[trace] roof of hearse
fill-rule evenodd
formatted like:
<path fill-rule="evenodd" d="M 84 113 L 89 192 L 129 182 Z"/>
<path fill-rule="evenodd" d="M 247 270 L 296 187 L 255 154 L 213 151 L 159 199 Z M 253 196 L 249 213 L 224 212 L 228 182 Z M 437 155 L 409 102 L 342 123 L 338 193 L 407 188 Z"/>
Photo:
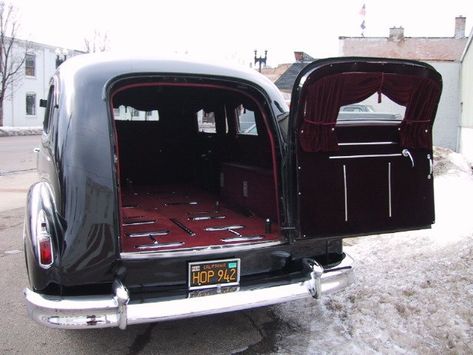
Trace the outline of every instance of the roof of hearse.
<path fill-rule="evenodd" d="M 104 85 L 112 79 L 130 74 L 156 74 L 165 73 L 182 75 L 186 74 L 210 76 L 224 78 L 232 78 L 247 81 L 258 85 L 262 88 L 272 97 L 280 97 L 281 94 L 271 81 L 256 71 L 245 67 L 232 65 L 226 65 L 215 62 L 196 60 L 187 57 L 137 57 L 100 53 L 98 54 L 86 54 L 76 56 L 65 61 L 58 69 L 61 79 L 70 83 L 75 81 L 80 77 L 82 81 L 90 78 L 94 83 Z M 282 103 L 285 102 L 281 97 Z"/>

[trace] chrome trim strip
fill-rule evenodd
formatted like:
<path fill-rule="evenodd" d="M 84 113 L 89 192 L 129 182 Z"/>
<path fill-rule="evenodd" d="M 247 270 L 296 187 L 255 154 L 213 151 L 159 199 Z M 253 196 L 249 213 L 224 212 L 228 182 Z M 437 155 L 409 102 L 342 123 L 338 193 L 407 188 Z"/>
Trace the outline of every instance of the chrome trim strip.
<path fill-rule="evenodd" d="M 343 165 L 343 169 L 344 187 L 344 198 L 345 216 L 345 222 L 349 221 L 348 220 L 348 216 L 347 191 L 347 184 L 346 169 L 346 165 Z"/>
<path fill-rule="evenodd" d="M 44 295 L 28 289 L 24 289 L 29 316 L 38 323 L 52 328 L 73 329 L 84 329 L 114 327 L 125 329 L 127 325 L 186 318 L 241 310 L 291 301 L 306 298 L 311 296 L 315 298 L 341 290 L 350 285 L 354 281 L 353 270 L 353 261 L 347 254 L 345 259 L 337 266 L 324 270 L 321 266 L 314 262 L 309 280 L 305 281 L 270 287 L 260 285 L 250 289 L 193 298 L 184 298 L 160 301 L 155 299 L 148 302 L 130 302 L 128 291 L 119 281 L 115 281 L 113 287 L 114 295 L 86 296 L 70 296 L 64 297 Z"/>
<path fill-rule="evenodd" d="M 154 251 L 130 252 L 124 252 L 120 253 L 121 259 L 130 260 L 150 259 L 159 258 L 168 258 L 184 256 L 193 256 L 198 254 L 204 257 L 208 255 L 217 254 L 225 252 L 233 252 L 244 251 L 259 248 L 265 248 L 284 244 L 280 241 L 262 241 L 257 243 L 253 242 L 248 242 L 220 245 L 214 245 L 190 248 L 180 248 L 173 250 L 168 250 L 156 252 Z"/>
<path fill-rule="evenodd" d="M 124 221 L 123 226 L 127 226 L 142 225 L 147 225 L 156 223 L 156 220 L 144 220 L 140 221 Z"/>
<path fill-rule="evenodd" d="M 395 145 L 399 143 L 392 141 L 387 141 L 385 142 L 352 142 L 342 143 L 338 143 L 339 146 L 356 146 L 375 145 Z"/>
<path fill-rule="evenodd" d="M 224 215 L 218 216 L 214 216 L 207 215 L 203 216 L 194 216 L 188 217 L 188 220 L 195 221 L 213 220 L 216 219 L 224 219 L 227 217 Z"/>
<path fill-rule="evenodd" d="M 171 206 L 188 205 L 196 205 L 199 203 L 196 201 L 185 202 L 181 201 L 176 201 L 178 202 L 167 202 L 163 205 L 167 206 Z"/>
<path fill-rule="evenodd" d="M 256 235 L 252 236 L 244 236 L 236 237 L 224 238 L 220 240 L 226 243 L 238 242 L 245 241 L 249 241 L 262 240 L 263 238 L 263 236 L 259 235 Z"/>
<path fill-rule="evenodd" d="M 378 120 L 372 119 L 374 120 L 337 120 L 336 124 L 336 128 L 338 126 L 400 126 L 400 124 L 402 120 Z"/>
<path fill-rule="evenodd" d="M 375 158 L 392 157 L 396 157 L 401 156 L 403 155 L 399 153 L 395 153 L 393 154 L 373 154 L 359 155 L 355 155 L 335 156 L 329 156 L 329 159 L 348 159 L 367 158 Z"/>
<path fill-rule="evenodd" d="M 135 248 L 139 250 L 146 249 L 155 249 L 170 248 L 174 248 L 179 247 L 185 244 L 185 243 L 180 241 L 174 242 L 161 242 L 155 241 L 154 243 L 142 244 L 136 245 Z"/>
<path fill-rule="evenodd" d="M 205 228 L 204 230 L 209 232 L 222 231 L 228 231 L 240 229 L 245 228 L 245 226 L 241 225 L 228 225 L 228 226 L 210 227 Z"/>
<path fill-rule="evenodd" d="M 131 238 L 150 237 L 156 237 L 168 235 L 171 232 L 168 230 L 161 230 L 159 231 L 142 232 L 134 233 L 127 234 L 127 237 Z"/>
<path fill-rule="evenodd" d="M 389 216 L 391 219 L 392 215 L 392 194 L 391 187 L 392 189 L 391 180 L 391 162 L 388 162 L 388 189 L 389 207 Z"/>

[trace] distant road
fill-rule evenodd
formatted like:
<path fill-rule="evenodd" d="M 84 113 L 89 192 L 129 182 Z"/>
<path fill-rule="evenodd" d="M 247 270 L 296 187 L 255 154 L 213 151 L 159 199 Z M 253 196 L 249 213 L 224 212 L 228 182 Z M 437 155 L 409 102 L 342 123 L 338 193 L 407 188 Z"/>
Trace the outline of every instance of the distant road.
<path fill-rule="evenodd" d="M 36 157 L 33 151 L 35 147 L 39 146 L 41 137 L 38 134 L 33 136 L 20 136 L 0 137 L 0 176 L 20 172 L 31 171 L 36 168 Z"/>

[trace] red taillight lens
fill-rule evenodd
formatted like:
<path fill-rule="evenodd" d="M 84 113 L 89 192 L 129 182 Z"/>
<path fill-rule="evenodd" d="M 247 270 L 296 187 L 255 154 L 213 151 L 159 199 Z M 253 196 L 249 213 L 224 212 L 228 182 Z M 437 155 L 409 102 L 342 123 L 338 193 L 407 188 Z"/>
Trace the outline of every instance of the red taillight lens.
<path fill-rule="evenodd" d="M 41 267 L 46 269 L 50 267 L 53 263 L 54 256 L 52 247 L 53 248 L 51 235 L 49 231 L 48 224 L 45 212 L 41 209 L 38 215 L 37 226 L 37 248 L 39 263 Z"/>
<path fill-rule="evenodd" d="M 50 265 L 52 262 L 52 250 L 51 239 L 49 238 L 42 238 L 39 242 L 39 247 L 40 263 L 43 265 Z"/>

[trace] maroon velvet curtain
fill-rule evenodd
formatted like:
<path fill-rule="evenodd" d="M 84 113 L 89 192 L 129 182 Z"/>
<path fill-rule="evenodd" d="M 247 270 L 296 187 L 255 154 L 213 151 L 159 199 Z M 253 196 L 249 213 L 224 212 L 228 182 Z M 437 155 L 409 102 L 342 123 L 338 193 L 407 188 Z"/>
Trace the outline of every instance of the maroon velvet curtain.
<path fill-rule="evenodd" d="M 400 139 L 402 147 L 421 148 L 428 148 L 431 144 L 431 129 L 440 93 L 440 86 L 432 80 L 413 76 L 394 74 L 388 74 L 376 72 L 372 73 L 344 73 L 328 76 L 314 82 L 307 87 L 301 101 L 304 106 L 299 138 L 302 149 L 307 152 L 321 152 L 338 150 L 338 144 L 335 129 L 336 120 L 341 106 L 363 101 L 375 93 L 384 94 L 399 105 L 406 106 L 406 113 L 400 129 Z"/>
<path fill-rule="evenodd" d="M 425 79 L 421 81 L 416 82 L 409 101 L 407 105 L 405 116 L 400 128 L 400 143 L 402 147 L 409 148 L 418 148 L 429 149 L 432 145 L 432 127 L 441 93 L 441 87 L 434 81 Z"/>

